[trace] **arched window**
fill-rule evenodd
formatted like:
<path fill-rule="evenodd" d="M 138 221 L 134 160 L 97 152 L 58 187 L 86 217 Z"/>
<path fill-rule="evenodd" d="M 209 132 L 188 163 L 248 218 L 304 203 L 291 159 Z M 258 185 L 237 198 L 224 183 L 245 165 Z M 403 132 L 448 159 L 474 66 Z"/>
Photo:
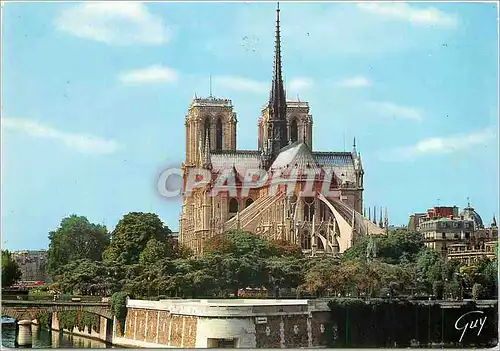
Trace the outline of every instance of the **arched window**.
<path fill-rule="evenodd" d="M 207 135 L 207 131 L 209 136 L 210 136 L 210 118 L 208 117 L 206 117 L 204 122 L 204 126 L 203 133 L 204 133 L 202 137 L 203 139 L 204 142 L 205 140 L 205 136 Z"/>
<path fill-rule="evenodd" d="M 229 212 L 230 214 L 234 214 L 238 212 L 238 207 L 239 209 L 238 202 L 235 198 L 231 198 L 229 202 Z"/>
<path fill-rule="evenodd" d="M 222 139 L 223 141 L 222 134 L 222 123 L 220 117 L 217 119 L 216 126 L 216 150 L 221 150 L 222 148 Z"/>
<path fill-rule="evenodd" d="M 245 203 L 245 208 L 249 206 L 253 203 L 253 199 L 249 198 L 248 198 Z"/>
<path fill-rule="evenodd" d="M 301 247 L 303 250 L 307 250 L 311 249 L 311 236 L 307 230 L 305 230 L 302 235 L 301 246 Z"/>
<path fill-rule="evenodd" d="M 313 197 L 309 197 L 304 199 L 303 216 L 305 221 L 312 221 L 312 220 L 314 213 L 314 199 Z"/>
<path fill-rule="evenodd" d="M 296 119 L 294 119 L 291 124 L 291 128 L 290 129 L 291 135 L 290 137 L 292 142 L 296 142 L 298 139 L 298 127 Z"/>

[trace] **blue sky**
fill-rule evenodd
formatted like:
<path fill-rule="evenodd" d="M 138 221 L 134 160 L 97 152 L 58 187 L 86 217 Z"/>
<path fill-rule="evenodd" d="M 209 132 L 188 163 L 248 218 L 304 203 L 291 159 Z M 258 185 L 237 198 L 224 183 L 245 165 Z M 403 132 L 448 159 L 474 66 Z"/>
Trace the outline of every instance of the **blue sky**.
<path fill-rule="evenodd" d="M 123 215 L 131 211 L 155 212 L 175 231 L 178 227 L 180 200 L 163 200 L 155 189 L 159 172 L 171 165 L 178 165 L 184 157 L 184 117 L 194 93 L 201 97 L 209 95 L 209 75 L 213 77 L 213 95 L 232 99 L 238 118 L 238 148 L 255 149 L 257 142 L 256 124 L 262 104 L 266 103 L 272 71 L 275 3 L 109 3 L 3 3 L 2 41 L 2 243 L 11 250 L 46 248 L 48 232 L 57 228 L 62 218 L 75 212 L 111 229 Z M 409 214 L 439 204 L 465 207 L 468 198 L 487 223 L 498 210 L 498 65 L 497 10 L 495 3 L 281 3 L 283 65 L 288 97 L 309 101 L 314 122 L 314 150 L 349 151 L 355 135 L 365 171 L 365 205 L 387 206 L 391 224 L 406 224 Z"/>

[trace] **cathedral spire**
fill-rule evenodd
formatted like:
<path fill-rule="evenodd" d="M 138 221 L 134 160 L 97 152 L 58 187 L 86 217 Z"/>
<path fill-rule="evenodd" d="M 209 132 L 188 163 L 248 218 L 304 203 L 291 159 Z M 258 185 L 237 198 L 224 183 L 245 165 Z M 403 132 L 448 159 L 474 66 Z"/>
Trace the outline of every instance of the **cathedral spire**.
<path fill-rule="evenodd" d="M 269 118 L 271 130 L 271 135 L 269 136 L 273 141 L 273 154 L 276 155 L 282 147 L 286 146 L 288 142 L 286 123 L 286 101 L 285 90 L 283 82 L 281 54 L 280 20 L 280 15 L 279 2 L 278 2 L 276 13 L 275 47 L 273 69 L 273 75 L 272 84 L 269 97 Z"/>
<path fill-rule="evenodd" d="M 209 131 L 207 128 L 206 132 L 204 144 L 203 163 L 203 167 L 207 169 L 211 169 L 211 157 L 210 146 Z"/>

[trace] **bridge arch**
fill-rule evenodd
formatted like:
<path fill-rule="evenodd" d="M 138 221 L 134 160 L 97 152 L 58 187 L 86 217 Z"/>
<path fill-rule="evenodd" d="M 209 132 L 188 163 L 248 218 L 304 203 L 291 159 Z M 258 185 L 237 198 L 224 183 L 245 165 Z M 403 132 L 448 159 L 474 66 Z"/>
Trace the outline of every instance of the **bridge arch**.
<path fill-rule="evenodd" d="M 82 311 L 94 314 L 107 319 L 113 320 L 113 315 L 110 306 L 104 303 L 94 304 L 61 303 L 53 302 L 55 303 L 38 303 L 35 301 L 2 301 L 2 308 L 1 315 L 12 318 L 16 320 L 34 320 L 45 314 L 51 314 L 55 312 L 74 311 Z"/>

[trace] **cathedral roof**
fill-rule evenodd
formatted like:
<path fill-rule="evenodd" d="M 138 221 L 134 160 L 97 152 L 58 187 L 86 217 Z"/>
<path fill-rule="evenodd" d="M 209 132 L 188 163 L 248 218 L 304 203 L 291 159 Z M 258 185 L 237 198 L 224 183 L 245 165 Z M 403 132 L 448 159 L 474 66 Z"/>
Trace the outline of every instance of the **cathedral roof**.
<path fill-rule="evenodd" d="M 326 169 L 330 169 L 342 180 L 352 182 L 356 182 L 355 170 L 353 156 L 351 152 L 313 152 L 313 154 L 320 166 Z"/>
<path fill-rule="evenodd" d="M 215 150 L 211 152 L 211 161 L 214 171 L 219 171 L 232 168 L 234 166 L 236 170 L 239 174 L 244 174 L 246 169 L 256 169 L 259 167 L 260 159 L 260 152 L 256 150 Z"/>
<path fill-rule="evenodd" d="M 295 169 L 304 169 L 313 170 L 317 175 L 322 168 L 326 170 L 332 170 L 336 176 L 342 181 L 355 182 L 356 180 L 353 156 L 351 152 L 312 152 L 306 144 L 301 142 L 296 142 L 281 149 L 278 155 L 271 166 L 271 170 L 275 171 L 280 170 L 285 174 Z M 211 152 L 211 161 L 213 169 L 216 172 L 233 168 L 241 175 L 244 175 L 247 169 L 255 169 L 259 168 L 261 153 L 257 150 L 215 150 Z"/>
<path fill-rule="evenodd" d="M 271 166 L 271 170 L 282 170 L 285 174 L 292 171 L 294 169 L 306 169 L 313 170 L 315 174 L 320 174 L 320 168 L 315 157 L 312 154 L 310 150 L 306 144 L 302 142 L 296 142 L 281 149 L 281 150 L 277 157 Z"/>

